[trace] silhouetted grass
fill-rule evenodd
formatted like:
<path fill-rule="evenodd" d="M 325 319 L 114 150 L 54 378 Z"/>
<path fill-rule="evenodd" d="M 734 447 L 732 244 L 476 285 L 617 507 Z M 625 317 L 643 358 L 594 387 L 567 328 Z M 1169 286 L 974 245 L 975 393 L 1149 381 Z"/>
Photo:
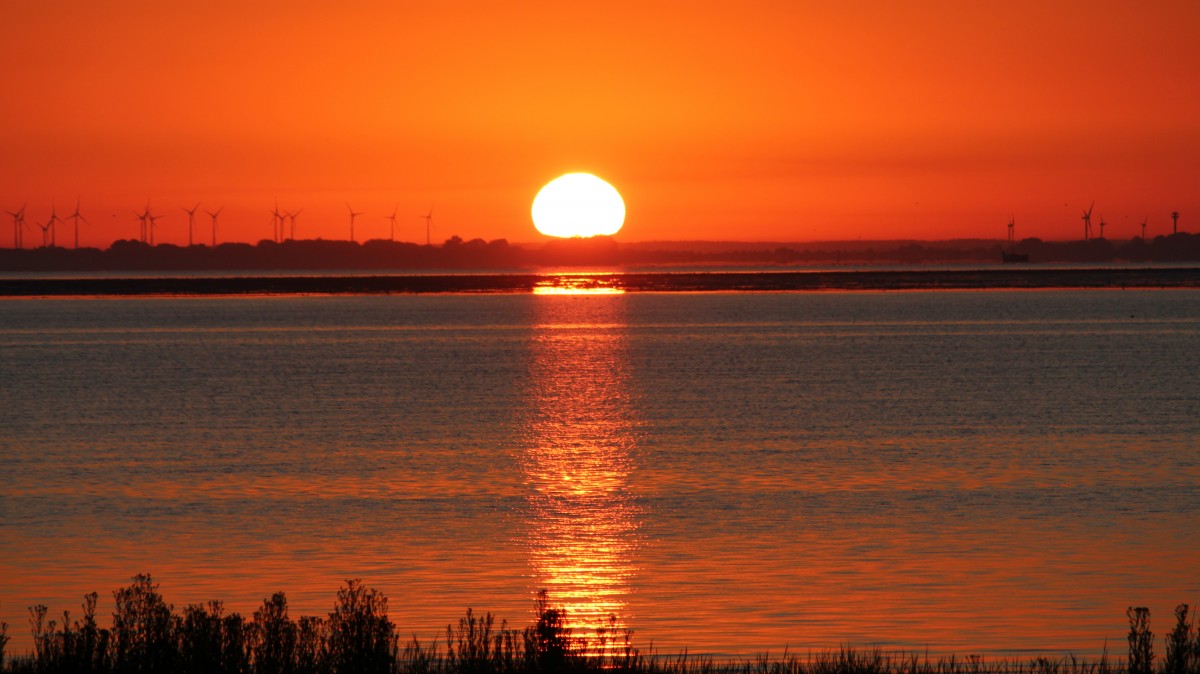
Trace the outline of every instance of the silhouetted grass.
<path fill-rule="evenodd" d="M 355 579 L 345 582 L 328 617 L 290 618 L 285 594 L 275 593 L 247 620 L 237 613 L 226 613 L 220 601 L 185 607 L 181 613 L 165 601 L 149 575 L 138 575 L 129 586 L 113 591 L 115 606 L 110 627 L 101 628 L 96 620 L 97 594 L 85 595 L 80 618 L 64 612 L 60 620 L 50 619 L 45 605 L 29 608 L 33 651 L 7 660 L 8 626 L 0 622 L 0 674 L 217 674 L 524 674 L 625 672 L 632 674 L 1200 674 L 1200 640 L 1186 604 L 1176 609 L 1176 627 L 1164 638 L 1166 657 L 1157 667 L 1148 609 L 1131 607 L 1128 660 L 1060 658 L 985 661 L 982 657 L 941 657 L 867 649 L 842 648 L 799 657 L 795 654 L 720 661 L 705 656 L 644 654 L 632 645 L 632 633 L 610 624 L 587 638 L 573 636 L 562 609 L 552 605 L 544 593 L 537 598 L 535 623 L 519 629 L 468 609 L 464 617 L 447 627 L 444 643 L 413 638 L 401 644 L 395 624 L 388 617 L 388 598 Z"/>

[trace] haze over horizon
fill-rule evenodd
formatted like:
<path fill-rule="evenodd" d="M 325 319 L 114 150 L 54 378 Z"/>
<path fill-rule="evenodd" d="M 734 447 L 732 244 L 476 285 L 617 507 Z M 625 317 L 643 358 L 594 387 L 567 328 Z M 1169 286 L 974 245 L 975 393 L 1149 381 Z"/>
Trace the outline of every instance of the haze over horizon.
<path fill-rule="evenodd" d="M 400 240 L 425 242 L 425 214 L 433 207 L 433 242 L 450 237 L 539 241 L 528 211 L 540 186 L 568 171 L 591 171 L 615 185 L 629 207 L 621 241 L 774 241 L 1002 239 L 1009 216 L 1016 219 L 1018 238 L 1079 239 L 1080 213 L 1093 199 L 1112 239 L 1128 239 L 1148 219 L 1150 237 L 1171 232 L 1170 212 L 1179 210 L 1181 232 L 1200 214 L 1200 92 L 1197 88 L 1200 5 L 1182 0 L 1141 5 L 1058 2 L 959 3 L 942 0 L 895 5 L 875 0 L 831 6 L 772 3 L 531 3 L 457 2 L 426 6 L 372 2 L 334 11 L 321 3 L 213 3 L 187 7 L 136 1 L 97 4 L 74 0 L 5 3 L 0 18 L 9 29 L 0 51 L 6 104 L 0 112 L 0 210 L 27 208 L 25 246 L 41 243 L 34 223 L 70 213 L 81 199 L 81 246 L 101 246 L 138 235 L 137 211 L 148 202 L 162 216 L 156 241 L 187 244 L 186 207 L 222 208 L 220 241 L 271 239 L 271 209 L 300 210 L 296 238 L 348 239 L 347 201 L 359 213 L 356 239 L 386 238 L 396 209 Z M 12 246 L 10 218 L 3 216 L 0 246 Z M 196 240 L 207 243 L 208 217 L 199 213 Z"/>

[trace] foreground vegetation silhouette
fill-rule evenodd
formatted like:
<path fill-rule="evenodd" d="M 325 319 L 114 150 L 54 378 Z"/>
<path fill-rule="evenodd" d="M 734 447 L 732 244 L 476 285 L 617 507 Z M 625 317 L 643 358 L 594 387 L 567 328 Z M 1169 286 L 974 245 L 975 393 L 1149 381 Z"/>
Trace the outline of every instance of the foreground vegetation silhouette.
<path fill-rule="evenodd" d="M 97 593 L 85 595 L 80 618 L 49 619 L 47 606 L 29 607 L 33 652 L 6 659 L 5 647 L 10 640 L 8 625 L 0 623 L 0 672 L 17 674 L 200 673 L 273 674 L 486 674 L 623 672 L 656 674 L 984 674 L 1200 674 L 1200 640 L 1186 604 L 1176 608 L 1176 626 L 1165 638 L 1166 657 L 1157 664 L 1147 608 L 1129 608 L 1128 660 L 1060 658 L 985 661 L 980 656 L 945 657 L 844 648 L 801 656 L 789 654 L 723 661 L 688 655 L 660 656 L 633 648 L 631 631 L 601 625 L 590 638 L 573 636 L 563 610 L 551 605 L 544 591 L 538 596 L 534 624 L 515 630 L 489 614 L 479 617 L 469 608 L 463 618 L 447 627 L 444 642 L 401 641 L 396 625 L 388 617 L 388 598 L 354 579 L 345 582 L 328 617 L 290 617 L 283 592 L 266 599 L 249 620 L 237 613 L 226 613 L 220 601 L 185 607 L 181 614 L 165 601 L 149 575 L 137 575 L 129 586 L 113 591 L 115 606 L 110 627 L 101 628 L 96 620 Z"/>

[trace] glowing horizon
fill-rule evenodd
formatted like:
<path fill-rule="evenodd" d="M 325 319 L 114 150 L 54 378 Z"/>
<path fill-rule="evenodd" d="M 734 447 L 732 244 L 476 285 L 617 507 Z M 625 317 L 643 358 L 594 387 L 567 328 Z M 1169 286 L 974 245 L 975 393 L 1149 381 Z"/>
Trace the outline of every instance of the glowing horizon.
<path fill-rule="evenodd" d="M 518 11 L 478 2 L 456 7 L 367 4 L 336 13 L 319 6 L 150 6 L 131 13 L 79 0 L 4 5 L 0 18 L 17 29 L 0 47 L 6 68 L 0 82 L 11 98 L 0 114 L 6 160 L 0 168 L 0 210 L 26 208 L 25 245 L 41 241 L 37 226 L 81 203 L 80 244 L 100 247 L 139 235 L 138 212 L 149 202 L 160 216 L 155 240 L 186 245 L 188 208 L 224 209 L 218 241 L 254 242 L 271 238 L 273 207 L 297 212 L 297 239 L 348 239 L 347 201 L 359 212 L 356 239 L 389 238 L 389 214 L 397 213 L 397 239 L 424 244 L 429 204 L 436 204 L 432 237 L 519 241 L 538 237 L 528 221 L 529 193 L 566 166 L 584 166 L 614 182 L 639 215 L 620 232 L 624 240 L 797 241 L 984 238 L 1003 239 L 1008 218 L 1015 217 L 1021 235 L 1053 240 L 1080 238 L 1080 212 L 1094 200 L 1112 238 L 1134 237 L 1147 217 L 1150 237 L 1169 232 L 1176 210 L 1181 231 L 1200 231 L 1200 164 L 1200 97 L 1187 29 L 1200 23 L 1200 5 L 1178 2 L 1133 7 L 1018 2 L 998 8 L 935 0 L 903 7 L 874 0 L 852 7 L 701 3 L 689 8 L 688 30 L 680 32 L 675 9 L 614 0 L 599 17 L 586 8 L 538 1 Z M 208 244 L 207 217 L 197 212 L 195 237 Z M 1 215 L 0 245 L 11 246 L 11 220 Z"/>

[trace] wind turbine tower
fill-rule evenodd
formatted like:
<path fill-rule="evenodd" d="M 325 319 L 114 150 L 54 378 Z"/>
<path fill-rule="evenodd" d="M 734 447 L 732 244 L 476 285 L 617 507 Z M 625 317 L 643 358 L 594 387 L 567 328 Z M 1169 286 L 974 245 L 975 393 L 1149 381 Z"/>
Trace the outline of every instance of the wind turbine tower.
<path fill-rule="evenodd" d="M 184 212 L 188 214 L 188 246 L 191 247 L 193 243 L 194 216 L 200 204 L 199 201 L 191 210 L 183 208 Z"/>
<path fill-rule="evenodd" d="M 1015 245 L 1015 218 L 1011 216 L 1008 225 L 1008 241 L 1010 249 L 1010 253 L 1014 249 Z"/>
<path fill-rule="evenodd" d="M 390 239 L 393 243 L 395 240 L 395 233 L 398 208 L 398 204 L 397 204 L 392 214 L 384 217 L 390 221 Z"/>
<path fill-rule="evenodd" d="M 158 219 L 164 216 L 151 214 L 149 208 L 147 208 L 147 214 L 149 239 L 149 243 L 151 246 L 155 245 L 154 238 L 154 231 L 157 226 L 157 219 Z"/>
<path fill-rule="evenodd" d="M 1179 218 L 1179 211 L 1174 211 L 1170 214 L 1173 221 L 1173 234 L 1177 234 L 1177 222 Z"/>
<path fill-rule="evenodd" d="M 139 220 L 141 228 L 140 233 L 140 240 L 142 243 L 146 243 L 148 238 L 148 220 L 150 216 L 150 206 L 148 201 L 144 211 L 141 213 L 135 213 Z"/>
<path fill-rule="evenodd" d="M 60 218 L 56 213 L 56 206 L 52 204 L 52 215 L 47 225 L 49 228 L 50 234 L 51 246 L 56 246 L 56 223 L 63 222 L 65 225 L 65 221 Z"/>
<path fill-rule="evenodd" d="M 1104 230 L 1107 223 L 1105 221 L 1101 213 L 1099 225 L 1099 238 L 1104 240 Z"/>
<path fill-rule="evenodd" d="M 285 215 L 279 211 L 278 202 L 276 199 L 274 210 L 272 211 L 273 219 L 273 240 L 277 242 L 282 242 L 285 237 Z"/>
<path fill-rule="evenodd" d="M 1141 224 L 1141 237 L 1144 242 L 1146 240 L 1147 232 L 1147 225 L 1148 217 L 1144 218 Z"/>
<path fill-rule="evenodd" d="M 14 218 L 14 249 L 21 249 L 23 245 L 24 212 L 26 207 L 24 204 L 17 212 L 5 211 Z"/>
<path fill-rule="evenodd" d="M 1084 241 L 1090 240 L 1092 231 L 1091 220 L 1091 216 L 1094 205 L 1094 200 L 1087 210 L 1083 212 L 1082 221 L 1083 219 L 1085 227 L 1084 230 Z"/>
<path fill-rule="evenodd" d="M 79 249 L 78 233 L 79 234 L 78 224 L 81 219 L 90 226 L 90 222 L 80 214 L 80 201 L 77 197 L 77 204 L 75 210 L 71 215 L 67 216 L 67 219 L 74 219 L 74 248 Z"/>
<path fill-rule="evenodd" d="M 204 211 L 211 217 L 212 235 L 212 246 L 215 248 L 217 244 L 217 220 L 219 215 L 223 210 L 223 206 L 214 212 L 212 211 Z"/>
<path fill-rule="evenodd" d="M 354 223 L 356 217 L 363 214 L 362 212 L 355 212 L 351 206 L 347 202 L 347 206 L 349 210 L 350 222 L 350 240 L 353 242 L 357 241 L 355 239 Z"/>
<path fill-rule="evenodd" d="M 427 239 L 426 246 L 431 245 L 431 233 L 432 211 L 432 205 L 427 214 L 417 217 L 423 218 L 426 222 L 427 235 Z"/>
<path fill-rule="evenodd" d="M 295 241 L 296 235 L 296 217 L 301 213 L 303 209 L 300 209 L 294 212 L 286 212 L 284 213 L 290 224 L 290 239 Z"/>

